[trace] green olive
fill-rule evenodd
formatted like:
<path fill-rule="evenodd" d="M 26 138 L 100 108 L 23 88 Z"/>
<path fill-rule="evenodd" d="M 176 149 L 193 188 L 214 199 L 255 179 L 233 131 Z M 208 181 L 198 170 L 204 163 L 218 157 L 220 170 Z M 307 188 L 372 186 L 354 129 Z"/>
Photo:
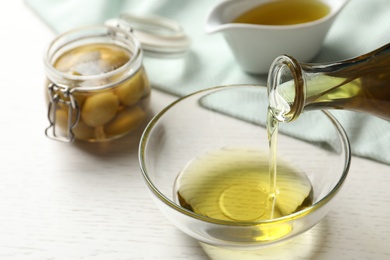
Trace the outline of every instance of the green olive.
<path fill-rule="evenodd" d="M 122 83 L 117 86 L 115 90 L 115 94 L 118 95 L 119 99 L 120 99 L 121 103 L 127 106 L 133 105 L 140 101 L 144 95 L 150 92 L 150 88 L 149 83 L 143 70 L 142 69 L 134 75 L 129 79 Z"/>
<path fill-rule="evenodd" d="M 136 106 L 122 111 L 118 113 L 116 117 L 109 123 L 105 126 L 105 133 L 108 135 L 119 135 L 127 133 L 133 130 L 141 124 L 144 120 L 146 116 L 146 114 L 140 107 Z"/>
<path fill-rule="evenodd" d="M 73 97 L 74 97 L 76 101 L 78 106 L 81 107 L 82 107 L 87 96 L 84 94 L 80 94 L 82 93 L 75 92 L 74 94 L 73 92 Z"/>
<path fill-rule="evenodd" d="M 107 123 L 114 118 L 115 115 L 119 106 L 119 102 L 118 97 L 111 92 L 105 92 L 103 93 L 95 94 L 89 97 L 85 100 L 81 110 L 81 115 L 82 119 L 88 126 L 95 127 L 101 126 Z"/>
<path fill-rule="evenodd" d="M 59 104 L 56 111 L 55 125 L 60 134 L 65 135 L 67 134 L 69 126 L 68 117 L 68 111 L 67 106 L 60 104 Z M 72 130 L 74 134 L 76 139 L 81 140 L 86 140 L 93 139 L 94 137 L 94 128 L 88 126 L 81 120 L 79 120 L 76 124 L 74 128 Z M 76 119 L 76 115 L 77 114 L 73 113 L 73 121 L 77 120 Z"/>
<path fill-rule="evenodd" d="M 81 140 L 89 140 L 94 139 L 94 128 L 90 127 L 87 125 L 81 120 L 79 120 L 79 121 L 73 129 L 73 133 L 74 133 L 76 139 Z"/>
<path fill-rule="evenodd" d="M 108 72 L 116 69 L 122 66 L 127 62 L 130 60 L 129 53 L 123 49 L 117 47 L 113 45 L 113 46 L 108 47 L 107 45 L 106 47 L 102 46 L 100 47 L 101 57 L 100 62 L 99 60 L 99 65 L 102 71 Z"/>

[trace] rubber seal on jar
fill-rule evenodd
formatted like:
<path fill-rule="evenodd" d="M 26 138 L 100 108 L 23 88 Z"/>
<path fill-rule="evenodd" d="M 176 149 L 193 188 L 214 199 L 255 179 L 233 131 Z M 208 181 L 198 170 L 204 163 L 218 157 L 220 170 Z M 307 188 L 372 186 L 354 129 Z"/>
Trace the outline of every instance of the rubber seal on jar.
<path fill-rule="evenodd" d="M 191 44 L 191 40 L 184 32 L 181 26 L 176 21 L 163 17 L 155 15 L 139 15 L 128 13 L 123 13 L 118 18 L 114 18 L 106 21 L 105 25 L 118 27 L 132 32 L 135 38 L 139 40 L 145 55 L 168 58 L 181 57 L 187 52 Z"/>

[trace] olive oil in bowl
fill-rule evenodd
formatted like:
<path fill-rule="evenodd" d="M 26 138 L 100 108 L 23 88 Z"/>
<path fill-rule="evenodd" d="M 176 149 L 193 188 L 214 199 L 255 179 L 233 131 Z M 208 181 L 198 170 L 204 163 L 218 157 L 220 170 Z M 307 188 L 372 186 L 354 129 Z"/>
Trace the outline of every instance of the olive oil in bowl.
<path fill-rule="evenodd" d="M 223 149 L 211 151 L 191 161 L 179 175 L 176 181 L 174 190 L 178 204 L 195 213 L 214 219 L 236 222 L 254 222 L 284 217 L 312 205 L 313 201 L 313 188 L 306 174 L 278 159 L 276 190 L 270 185 L 271 177 L 269 169 L 268 153 L 245 147 L 229 147 Z M 275 226 L 268 229 L 263 228 L 261 232 L 253 234 L 252 241 L 268 241 L 277 239 L 286 235 L 292 230 L 289 224 Z"/>

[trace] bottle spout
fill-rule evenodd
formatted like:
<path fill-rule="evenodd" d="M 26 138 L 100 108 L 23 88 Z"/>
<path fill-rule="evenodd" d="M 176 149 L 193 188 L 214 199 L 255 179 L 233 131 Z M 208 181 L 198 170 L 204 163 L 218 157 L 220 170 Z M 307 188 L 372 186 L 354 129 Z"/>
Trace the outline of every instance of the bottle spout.
<path fill-rule="evenodd" d="M 205 33 L 212 34 L 226 30 L 227 25 L 222 24 L 217 21 L 218 20 L 212 17 L 208 17 L 204 26 Z"/>
<path fill-rule="evenodd" d="M 302 69 L 298 61 L 292 57 L 285 55 L 283 55 L 276 58 L 272 65 L 269 73 L 267 82 L 269 101 L 269 108 L 274 117 L 281 122 L 290 122 L 297 118 L 302 112 L 304 108 L 305 92 L 305 83 Z"/>

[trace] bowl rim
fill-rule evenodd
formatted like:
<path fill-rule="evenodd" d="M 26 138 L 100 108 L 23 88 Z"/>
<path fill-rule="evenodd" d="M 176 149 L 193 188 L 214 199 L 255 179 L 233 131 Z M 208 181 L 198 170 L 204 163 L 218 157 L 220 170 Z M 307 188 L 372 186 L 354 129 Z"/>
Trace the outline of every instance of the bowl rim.
<path fill-rule="evenodd" d="M 161 201 L 172 209 L 197 220 L 215 224 L 230 226 L 249 226 L 278 224 L 302 218 L 309 214 L 311 212 L 318 210 L 327 203 L 338 193 L 345 181 L 348 174 L 351 162 L 351 149 L 348 137 L 343 127 L 331 113 L 325 110 L 319 111 L 325 114 L 329 119 L 336 129 L 340 136 L 341 144 L 345 151 L 343 172 L 336 184 L 323 198 L 306 208 L 291 214 L 281 217 L 267 220 L 247 222 L 221 220 L 208 217 L 188 210 L 180 206 L 168 198 L 154 185 L 152 180 L 149 177 L 145 161 L 145 148 L 149 139 L 148 137 L 156 124 L 164 114 L 177 104 L 193 96 L 203 93 L 211 92 L 210 93 L 232 88 L 243 87 L 265 87 L 261 85 L 247 84 L 236 84 L 232 85 L 224 85 L 207 88 L 194 92 L 179 98 L 170 104 L 153 117 L 146 127 L 140 139 L 138 154 L 140 169 L 150 191 Z"/>

